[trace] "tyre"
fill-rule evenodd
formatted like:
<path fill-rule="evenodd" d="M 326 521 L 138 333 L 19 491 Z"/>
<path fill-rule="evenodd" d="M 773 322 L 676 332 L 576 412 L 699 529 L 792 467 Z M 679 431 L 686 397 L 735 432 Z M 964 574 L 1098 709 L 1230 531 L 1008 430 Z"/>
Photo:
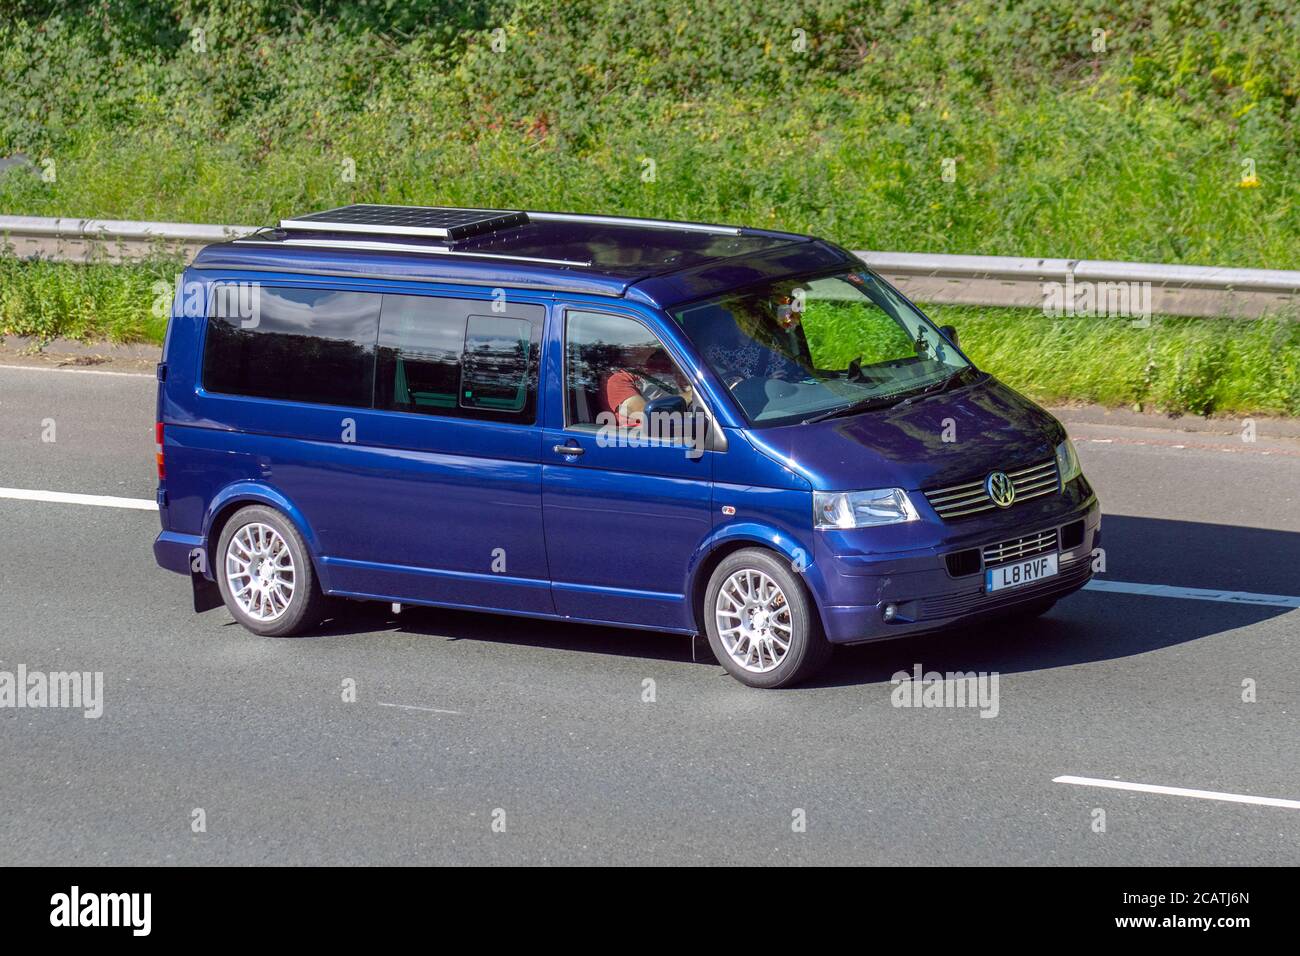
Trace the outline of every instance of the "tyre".
<path fill-rule="evenodd" d="M 803 584 L 784 559 L 767 549 L 751 548 L 735 552 L 722 560 L 712 574 L 705 592 L 702 611 L 709 643 L 716 658 L 731 675 L 749 687 L 780 688 L 808 679 L 827 662 L 833 649 L 824 636 L 816 607 Z"/>
<path fill-rule="evenodd" d="M 252 506 L 240 510 L 227 521 L 220 536 L 213 569 L 224 603 L 236 621 L 252 632 L 264 636 L 288 636 L 301 633 L 319 622 L 324 615 L 326 604 L 303 539 L 291 522 L 277 510 L 263 506 Z"/>

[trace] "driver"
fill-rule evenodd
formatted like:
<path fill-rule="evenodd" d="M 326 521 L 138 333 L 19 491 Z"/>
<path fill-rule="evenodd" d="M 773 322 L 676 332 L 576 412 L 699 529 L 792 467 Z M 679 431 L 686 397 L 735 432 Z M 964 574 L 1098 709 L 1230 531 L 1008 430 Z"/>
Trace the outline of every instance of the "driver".
<path fill-rule="evenodd" d="M 653 345 L 638 349 L 630 349 L 626 352 L 624 365 L 606 373 L 601 382 L 600 397 L 605 410 L 613 413 L 620 427 L 638 427 L 642 424 L 646 406 L 655 399 L 680 394 L 689 405 L 694 398 L 690 384 L 680 375 L 671 359 L 662 347 Z"/>

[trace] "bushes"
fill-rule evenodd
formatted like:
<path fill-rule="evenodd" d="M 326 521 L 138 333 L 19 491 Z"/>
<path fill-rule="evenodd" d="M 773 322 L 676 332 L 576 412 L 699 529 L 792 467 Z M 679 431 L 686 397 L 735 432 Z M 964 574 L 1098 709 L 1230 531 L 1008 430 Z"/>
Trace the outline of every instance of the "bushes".
<path fill-rule="evenodd" d="M 0 207 L 12 212 L 259 223 L 306 209 L 357 200 L 527 206 L 740 222 L 816 231 L 852 247 L 1196 262 L 1277 267 L 1300 266 L 1300 151 L 1296 131 L 1300 31 L 1294 6 L 1279 0 L 1249 5 L 1178 0 L 1028 0 L 1012 5 L 970 0 L 939 9 L 911 0 L 807 0 L 774 6 L 761 0 L 611 0 L 345 3 L 329 0 L 286 5 L 266 0 L 119 0 L 66 4 L 0 1 L 0 155 L 16 151 L 56 161 L 55 183 L 17 172 L 0 177 Z M 1260 188 L 1240 188 L 1246 159 L 1253 161 Z M 941 180 L 944 159 L 955 160 L 955 183 Z M 1106 52 L 1091 50 L 1099 29 L 1106 29 Z"/>
<path fill-rule="evenodd" d="M 944 6 L 906 0 L 640 0 L 632 4 L 603 0 L 298 0 L 0 0 L 0 151 L 54 161 L 52 183 L 24 169 L 0 174 L 0 209 L 13 213 L 258 224 L 306 210 L 359 201 L 549 208 L 742 223 L 821 233 L 851 248 L 1100 258 L 1300 269 L 1300 9 L 1288 0 L 963 0 Z M 974 354 L 1013 384 L 1046 399 L 1142 402 L 1175 410 L 1299 411 L 1296 324 L 1163 320 L 1144 333 L 1106 320 L 1049 320 L 1035 313 L 947 309 Z M 0 265 L 0 323 L 11 332 L 157 338 L 162 330 L 148 312 L 151 278 L 172 268 L 63 267 Z M 954 182 L 943 180 L 944 160 L 953 160 Z"/>
<path fill-rule="evenodd" d="M 104 264 L 85 265 L 29 262 L 0 257 L 0 335 L 32 336 L 45 342 L 58 336 L 89 340 L 106 339 L 119 342 L 147 341 L 161 343 L 167 319 L 154 315 L 153 305 L 161 282 L 170 289 L 181 266 L 177 262 L 161 261 L 142 265 L 120 266 Z"/>
<path fill-rule="evenodd" d="M 1131 327 L 1125 319 L 1098 317 L 1050 318 L 1029 310 L 942 306 L 927 310 L 935 322 L 956 324 L 964 350 L 980 364 L 1019 390 L 1045 402 L 1089 401 L 1109 405 L 1138 405 L 1175 414 L 1249 413 L 1300 414 L 1300 322 L 1282 316 L 1258 321 L 1155 317 L 1147 329 Z"/>

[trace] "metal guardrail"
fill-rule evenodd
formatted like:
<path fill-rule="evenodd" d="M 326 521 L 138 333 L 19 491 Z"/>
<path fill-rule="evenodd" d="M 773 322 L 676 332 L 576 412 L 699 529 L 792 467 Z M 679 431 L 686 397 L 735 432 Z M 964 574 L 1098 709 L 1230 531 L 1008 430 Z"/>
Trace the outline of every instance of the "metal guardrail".
<path fill-rule="evenodd" d="M 0 247 L 5 255 L 65 262 L 101 262 L 118 263 L 159 255 L 183 255 L 187 261 L 204 245 L 248 234 L 261 227 L 111 220 L 9 216 L 0 216 Z"/>
<path fill-rule="evenodd" d="M 856 254 L 917 301 L 940 304 L 1027 307 L 1042 308 L 1054 282 L 1066 293 L 1090 286 L 1099 297 L 1116 292 L 1115 283 L 1148 284 L 1152 314 L 1252 318 L 1283 311 L 1295 316 L 1300 308 L 1300 271 L 1230 268 L 1107 261 L 861 251 Z M 67 262 L 122 262 L 163 254 L 191 257 L 201 246 L 254 232 L 256 226 L 167 223 L 115 220 L 0 216 L 0 246 L 5 254 Z"/>
<path fill-rule="evenodd" d="M 1111 298 L 1117 284 L 1149 284 L 1150 312 L 1158 315 L 1254 318 L 1281 312 L 1295 317 L 1300 309 L 1300 271 L 1216 267 L 1093 260 L 1037 259 L 1011 257 L 903 253 L 864 251 L 856 254 L 914 299 L 925 303 L 1000 306 L 1043 307 L 1049 295 L 1059 291 L 1061 298 L 1090 286 L 1094 296 Z M 1145 295 L 1144 290 L 1130 286 L 1124 291 Z"/>

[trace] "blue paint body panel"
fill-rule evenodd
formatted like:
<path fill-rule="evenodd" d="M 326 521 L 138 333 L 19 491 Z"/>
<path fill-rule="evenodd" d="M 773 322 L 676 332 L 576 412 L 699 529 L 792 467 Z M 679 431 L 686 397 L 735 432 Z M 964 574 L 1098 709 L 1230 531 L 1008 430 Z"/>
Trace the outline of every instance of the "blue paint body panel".
<path fill-rule="evenodd" d="M 158 401 L 167 474 L 159 490 L 162 531 L 154 545 L 159 565 L 188 575 L 194 551 L 215 551 L 221 521 L 243 505 L 264 504 L 282 511 L 302 533 L 324 589 L 331 594 L 694 633 L 700 629 L 698 601 L 715 561 L 736 548 L 762 546 L 788 559 L 809 588 L 829 640 L 848 644 L 948 626 L 994 607 L 980 574 L 953 577 L 944 559 L 956 552 L 1083 520 L 1085 532 L 1051 588 L 1031 588 L 1009 600 L 1049 597 L 1082 587 L 1100 531 L 1097 501 L 1085 479 L 1015 508 L 944 522 L 918 492 L 1012 464 L 1049 459 L 1065 431 L 1049 414 L 990 377 L 920 402 L 812 424 L 755 429 L 667 311 L 680 304 L 758 282 L 862 265 L 842 248 L 807 237 L 751 230 L 724 237 L 655 230 L 539 223 L 507 239 L 484 237 L 457 248 L 562 260 L 587 256 L 589 267 L 373 251 L 231 243 L 207 247 L 186 272 L 167 332 Z M 515 423 L 216 394 L 201 383 L 212 284 L 232 281 L 293 288 L 449 297 L 481 301 L 486 316 L 496 295 L 543 310 L 535 422 Z M 717 424 L 711 444 L 693 457 L 677 446 L 603 447 L 593 433 L 565 424 L 563 320 L 567 309 L 608 312 L 636 319 L 654 331 L 690 379 Z M 903 487 L 917 505 L 920 520 L 867 530 L 813 531 L 813 492 Z M 965 438 L 959 446 L 941 438 L 950 419 Z M 901 608 L 894 622 L 881 617 L 887 603 Z M 556 451 L 577 443 L 581 456 Z"/>

